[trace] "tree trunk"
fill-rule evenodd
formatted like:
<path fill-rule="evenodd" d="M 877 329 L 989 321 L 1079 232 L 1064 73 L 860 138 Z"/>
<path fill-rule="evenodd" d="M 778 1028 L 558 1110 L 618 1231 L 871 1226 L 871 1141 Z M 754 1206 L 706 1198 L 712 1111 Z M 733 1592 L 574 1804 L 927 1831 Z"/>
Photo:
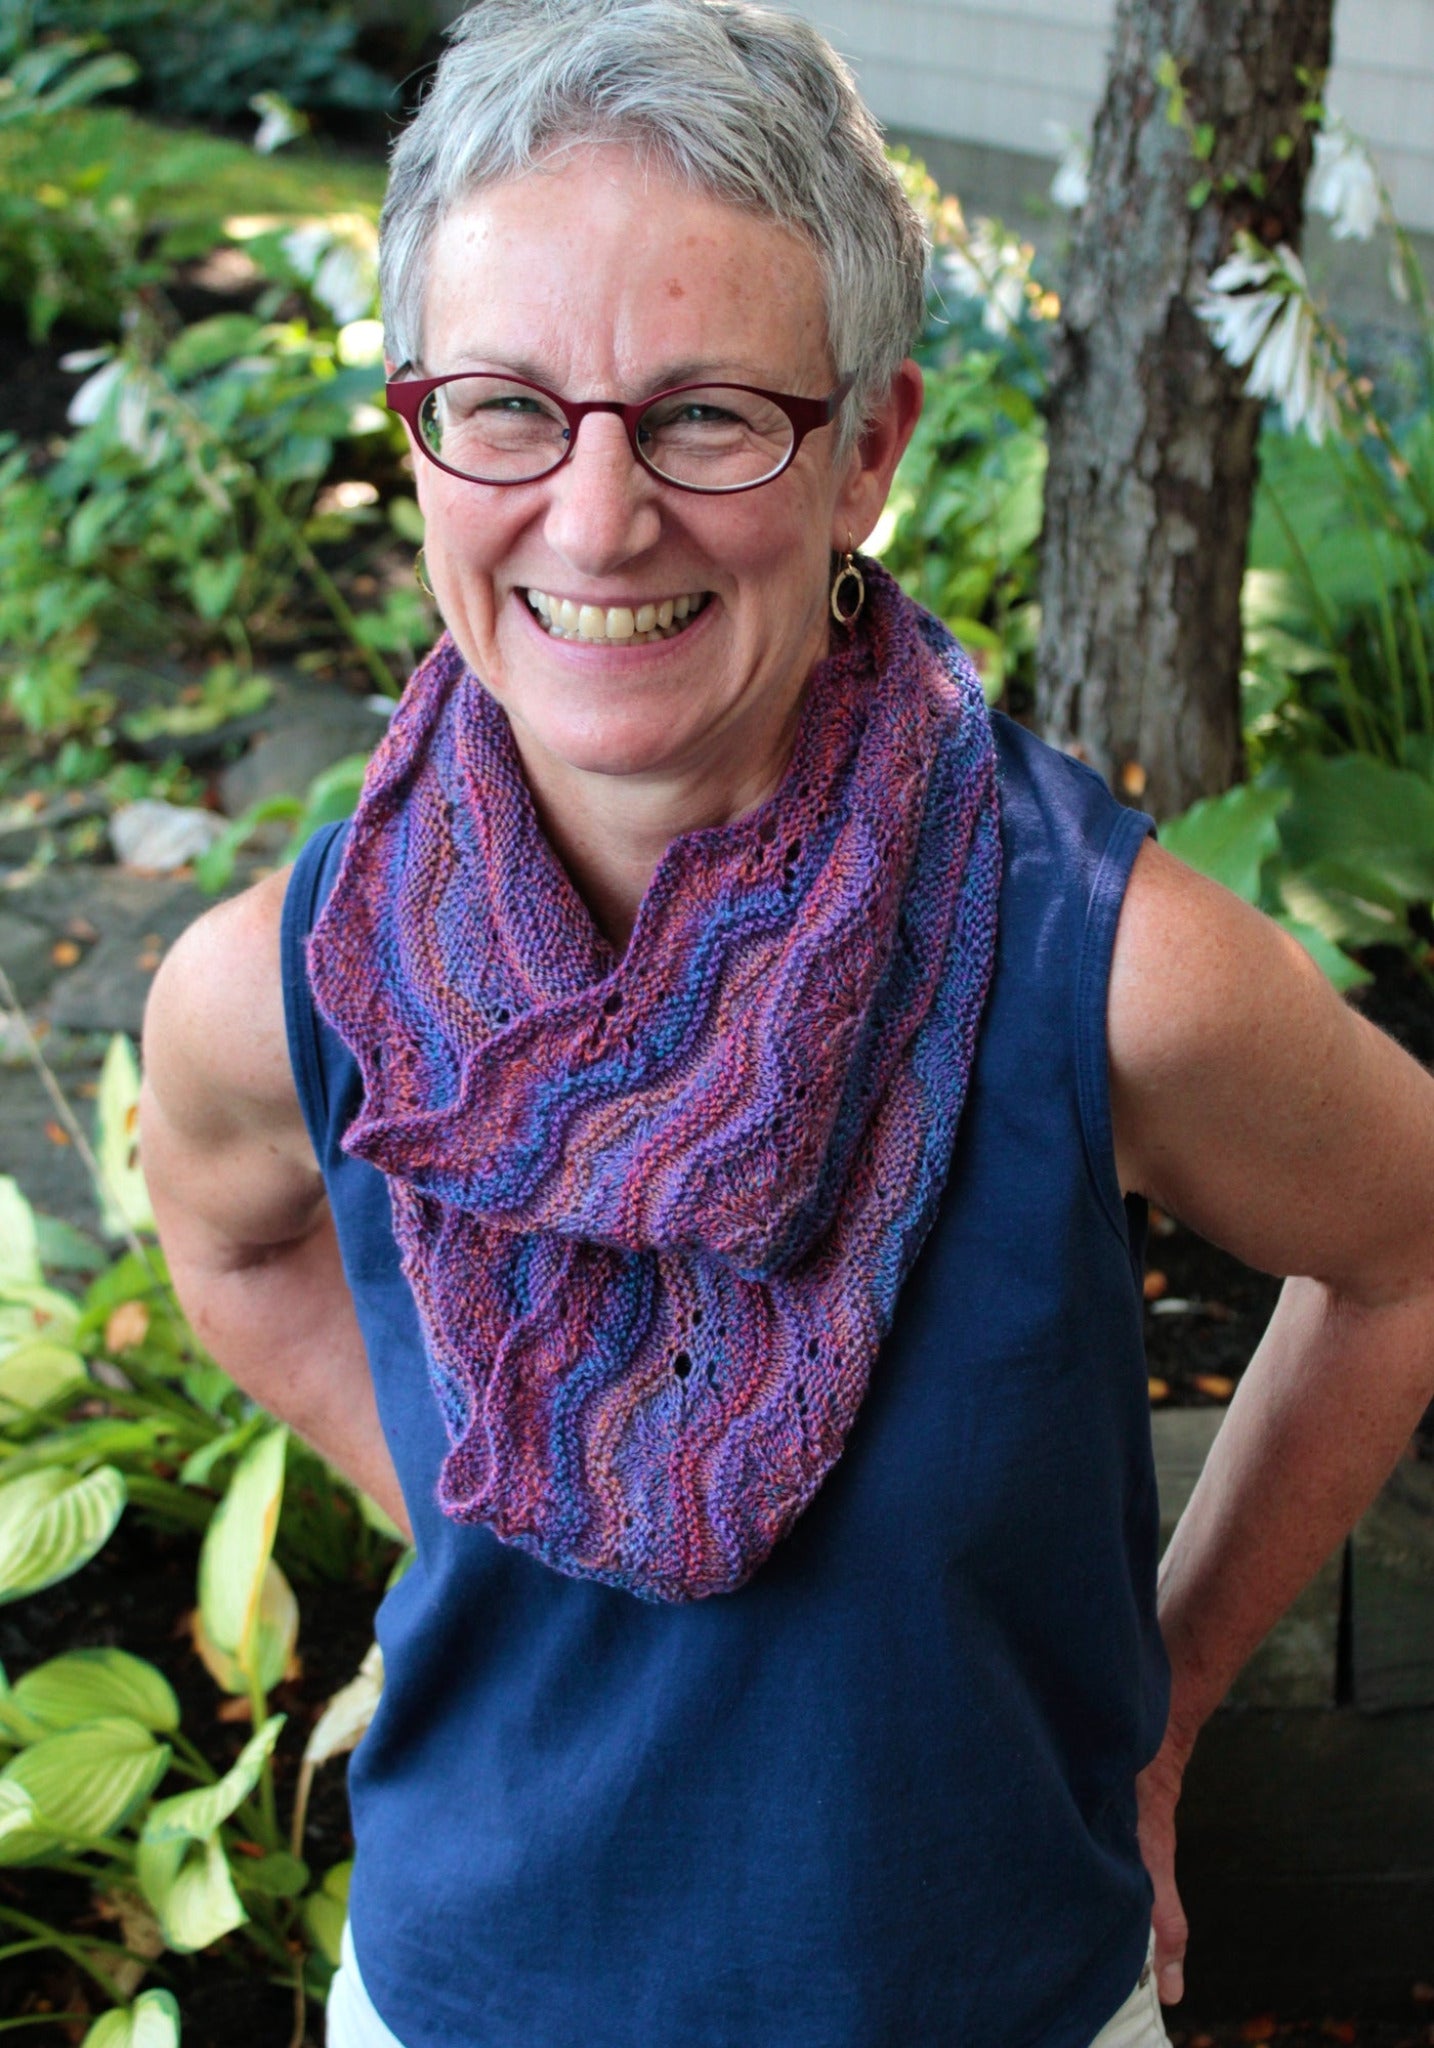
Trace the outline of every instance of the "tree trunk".
<path fill-rule="evenodd" d="M 1239 229 L 1298 248 L 1313 135 L 1300 110 L 1329 66 L 1332 0 L 1119 0 L 1108 85 L 1095 128 L 1089 198 L 1078 222 L 1055 350 L 1042 570 L 1037 712 L 1045 736 L 1093 763 L 1119 792 L 1166 816 L 1230 785 L 1240 773 L 1240 594 L 1254 485 L 1260 405 L 1241 396 L 1244 372 L 1232 370 L 1215 351 L 1192 305 Z M 1157 74 L 1167 51 L 1178 64 L 1189 117 L 1177 123 Z M 1192 129 L 1208 123 L 1214 137 L 1207 162 L 1196 156 Z M 1192 188 L 1207 178 L 1211 197 L 1192 205 Z"/>

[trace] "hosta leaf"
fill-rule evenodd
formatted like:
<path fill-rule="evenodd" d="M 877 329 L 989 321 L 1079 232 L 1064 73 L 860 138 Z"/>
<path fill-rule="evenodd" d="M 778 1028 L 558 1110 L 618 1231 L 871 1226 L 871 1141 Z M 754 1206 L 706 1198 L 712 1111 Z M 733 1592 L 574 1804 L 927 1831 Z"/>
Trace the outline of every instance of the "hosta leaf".
<path fill-rule="evenodd" d="M 337 1969 L 340 1961 L 340 1947 L 344 1925 L 347 1918 L 347 1902 L 353 1861 L 349 1860 L 331 1868 L 326 1874 L 319 1890 L 308 1897 L 303 1903 L 303 1918 L 310 1935 L 329 1962 Z"/>
<path fill-rule="evenodd" d="M 71 1348 L 42 1338 L 33 1338 L 0 1357 L 0 1422 L 41 1406 L 65 1392 L 88 1384 L 88 1374 L 83 1358 Z"/>
<path fill-rule="evenodd" d="M 304 1763 L 317 1765 L 354 1748 L 368 1728 L 381 1697 L 384 1672 L 382 1650 L 376 1641 L 365 1654 L 356 1677 L 330 1697 L 311 1733 L 304 1751 Z"/>
<path fill-rule="evenodd" d="M 155 1743 L 149 1731 L 133 1721 L 115 1718 L 99 1720 L 46 1737 L 13 1757 L 0 1775 L 0 1781 L 19 1785 L 32 1799 L 36 1824 L 61 1840 L 108 1836 L 128 1818 L 162 1779 L 170 1760 L 169 1746 Z M 9 1845 L 0 1840 L 0 1857 Z M 18 1860 L 12 1852 L 5 1860 Z"/>
<path fill-rule="evenodd" d="M 245 1922 L 249 1918 L 236 1892 L 222 1844 L 216 1834 L 202 1841 L 183 1838 L 158 1842 L 141 1839 L 136 1866 L 140 1886 L 157 1916 L 169 1948 L 185 1954 L 202 1949 Z"/>
<path fill-rule="evenodd" d="M 15 1286 L 0 1287 L 0 1357 L 37 1339 L 68 1344 L 73 1339 L 79 1320 L 78 1306 L 68 1295 L 44 1286 L 25 1287 Z"/>
<path fill-rule="evenodd" d="M 8 1699 L 35 1721 L 54 1731 L 75 1727 L 103 1716 L 122 1716 L 152 1731 L 171 1732 L 179 1727 L 179 1706 L 169 1682 L 155 1666 L 118 1648 L 93 1648 L 67 1653 L 31 1670 L 17 1681 Z"/>
<path fill-rule="evenodd" d="M 297 1599 L 280 1567 L 271 1559 L 265 1569 L 250 1658 L 256 1682 L 266 1694 L 291 1670 L 300 1616 Z M 205 1627 L 202 1612 L 195 1615 L 193 1635 L 195 1649 L 216 1683 L 226 1692 L 241 1696 L 249 1691 L 249 1681 L 237 1658 L 214 1644 Z"/>
<path fill-rule="evenodd" d="M 266 1426 L 266 1419 L 262 1413 L 257 1413 L 236 1428 L 223 1431 L 189 1455 L 180 1469 L 179 1480 L 182 1485 L 201 1487 L 207 1484 L 215 1466 L 229 1456 L 241 1453 Z"/>
<path fill-rule="evenodd" d="M 0 1777 L 0 1864 L 6 1860 L 5 1849 L 8 1841 L 18 1835 L 33 1829 L 35 1818 L 34 1804 L 27 1791 L 20 1785 Z"/>
<path fill-rule="evenodd" d="M 133 1045 L 125 1035 L 117 1033 L 110 1039 L 100 1076 L 96 1113 L 96 1150 L 104 1181 L 100 1191 L 102 1228 L 108 1237 L 122 1236 L 126 1230 L 154 1230 L 154 1218 L 139 1161 L 137 1122 L 141 1074 Z"/>
<path fill-rule="evenodd" d="M 1376 944 L 1398 944 L 1407 932 L 1403 902 L 1398 892 L 1380 877 L 1350 862 L 1326 859 L 1280 878 L 1280 896 L 1288 915 L 1314 928 L 1334 943 L 1358 947 Z"/>
<path fill-rule="evenodd" d="M 34 1212 L 12 1177 L 0 1175 L 0 1288 L 39 1286 L 43 1279 L 39 1251 L 37 1223 Z"/>
<path fill-rule="evenodd" d="M 128 2008 L 112 2010 L 102 2015 L 88 2031 L 81 2048 L 179 2048 L 181 2034 L 179 2009 L 172 1995 L 164 1990 L 152 1989 L 145 1992 Z"/>
<path fill-rule="evenodd" d="M 165 353 L 164 366 L 170 377 L 179 383 L 231 361 L 251 347 L 263 330 L 262 323 L 252 315 L 231 313 L 212 316 L 184 327 Z"/>
<path fill-rule="evenodd" d="M 1166 850 L 1252 904 L 1260 901 L 1261 872 L 1265 862 L 1279 851 L 1280 835 L 1277 818 L 1290 799 L 1286 790 L 1243 784 L 1213 798 L 1201 800 L 1161 827 L 1161 840 Z"/>
<path fill-rule="evenodd" d="M 300 1859 L 286 1852 L 275 1852 L 257 1859 L 236 1860 L 232 1871 L 241 1890 L 271 1897 L 295 1897 L 302 1893 L 308 1881 L 308 1868 Z"/>
<path fill-rule="evenodd" d="M 1275 920 L 1301 944 L 1340 993 L 1373 980 L 1373 976 L 1346 953 L 1320 929 L 1295 917 L 1279 914 Z"/>
<path fill-rule="evenodd" d="M 117 1469 L 103 1465 L 86 1477 L 52 1466 L 0 1485 L 0 1603 L 24 1597 L 62 1580 L 81 1568 L 105 1543 L 120 1518 L 126 1499 L 125 1481 Z"/>
<path fill-rule="evenodd" d="M 1302 870 L 1324 861 L 1342 862 L 1365 873 L 1407 903 L 1434 900 L 1434 787 L 1420 776 L 1360 753 L 1329 759 L 1303 755 L 1289 762 L 1287 772 L 1294 797 L 1280 821 L 1280 834 L 1292 866 Z"/>
<path fill-rule="evenodd" d="M 17 1703 L 13 1691 L 0 1692 L 0 1741 L 18 1748 L 39 1740 L 54 1730 L 36 1720 Z"/>
<path fill-rule="evenodd" d="M 200 1613 L 208 1640 L 257 1680 L 261 1601 L 281 1505 L 287 1432 L 277 1427 L 258 1440 L 238 1462 L 223 1500 L 209 1523 L 201 1551 L 198 1577 Z"/>
<path fill-rule="evenodd" d="M 104 1249 L 91 1237 L 63 1219 L 37 1211 L 35 1219 L 41 1263 L 45 1267 L 80 1274 L 92 1274 L 103 1269 L 108 1260 Z"/>
<path fill-rule="evenodd" d="M 252 1791 L 285 1723 L 285 1715 L 271 1716 L 247 1744 L 230 1770 L 218 1782 L 157 1802 L 145 1821 L 144 1841 L 161 1846 L 181 1839 L 201 1839 L 213 1835 Z"/>

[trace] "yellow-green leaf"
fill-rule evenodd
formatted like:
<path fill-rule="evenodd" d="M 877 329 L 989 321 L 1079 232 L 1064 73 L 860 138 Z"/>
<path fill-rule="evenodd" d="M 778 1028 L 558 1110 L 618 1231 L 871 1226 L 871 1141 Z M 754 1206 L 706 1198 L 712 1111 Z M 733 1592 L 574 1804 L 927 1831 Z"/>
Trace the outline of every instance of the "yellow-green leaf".
<path fill-rule="evenodd" d="M 229 1818 L 254 1788 L 287 1717 L 275 1714 L 253 1735 L 230 1770 L 218 1782 L 157 1802 L 145 1820 L 144 1841 L 161 1845 L 184 1839 L 209 1838 Z"/>
<path fill-rule="evenodd" d="M 231 1657 L 255 1683 L 259 1682 L 261 1602 L 282 1499 L 287 1431 L 278 1427 L 260 1438 L 241 1458 L 232 1475 L 226 1495 L 211 1520 L 202 1545 L 198 1576 L 200 1613 L 206 1635 L 215 1648 Z"/>
<path fill-rule="evenodd" d="M 37 1225 L 33 1210 L 12 1177 L 0 1174 L 0 1288 L 39 1286 L 43 1279 L 39 1250 Z"/>
<path fill-rule="evenodd" d="M 170 1732 L 179 1727 L 179 1706 L 169 1682 L 155 1666 L 118 1648 L 93 1648 L 67 1653 L 31 1670 L 16 1682 L 7 1702 L 0 1702 L 0 1713 L 9 1705 L 18 1706 L 27 1716 L 50 1732 L 78 1726 L 101 1717 L 121 1716 L 153 1731 Z"/>
<path fill-rule="evenodd" d="M 199 1842 L 187 1837 L 157 1842 L 141 1838 L 135 1869 L 144 1895 L 155 1912 L 169 1948 L 186 1954 L 203 1948 L 244 1923 L 249 1918 L 236 1892 L 222 1845 L 216 1833 Z"/>
<path fill-rule="evenodd" d="M 38 1339 L 65 1344 L 72 1340 L 79 1318 L 79 1307 L 72 1298 L 58 1290 L 43 1286 L 0 1285 L 0 1358 Z"/>
<path fill-rule="evenodd" d="M 268 1694 L 290 1669 L 298 1634 L 299 1610 L 297 1599 L 281 1568 L 271 1559 L 265 1568 L 256 1623 L 252 1639 L 252 1667 L 259 1689 Z M 225 1691 L 242 1697 L 249 1691 L 249 1679 L 237 1658 L 215 1644 L 209 1634 L 201 1611 L 194 1619 L 194 1647 L 216 1683 Z"/>
<path fill-rule="evenodd" d="M 0 1777 L 0 1863 L 7 1861 L 6 1846 L 9 1841 L 32 1830 L 35 1823 L 35 1812 L 32 1799 L 23 1786 Z"/>
<path fill-rule="evenodd" d="M 0 1421 L 10 1420 L 22 1413 L 42 1406 L 71 1388 L 78 1389 L 89 1381 L 84 1359 L 70 1347 L 38 1336 L 15 1347 L 0 1359 Z"/>
<path fill-rule="evenodd" d="M 145 1992 L 128 2008 L 111 2010 L 100 2017 L 86 2034 L 81 2048 L 178 2048 L 181 2038 L 179 2009 L 172 1995 L 164 1990 L 152 1989 Z"/>
<path fill-rule="evenodd" d="M 347 1918 L 347 1902 L 352 1866 L 351 1859 L 329 1869 L 319 1890 L 309 1896 L 303 1903 L 303 1918 L 310 1935 L 329 1962 L 337 1969 L 340 1961 L 340 1947 L 344 1925 Z"/>
<path fill-rule="evenodd" d="M 141 1074 L 134 1048 L 128 1037 L 117 1033 L 110 1039 L 100 1077 L 96 1113 L 96 1153 L 104 1180 L 100 1192 L 102 1228 L 108 1237 L 119 1237 L 130 1231 L 152 1231 L 156 1226 L 139 1160 L 138 1143 L 138 1106 Z"/>
<path fill-rule="evenodd" d="M 62 1580 L 81 1568 L 105 1543 L 120 1518 L 126 1499 L 125 1481 L 117 1469 L 105 1465 L 84 1476 L 50 1466 L 0 1485 L 0 1603 L 24 1597 Z"/>
<path fill-rule="evenodd" d="M 305 1748 L 303 1762 L 316 1765 L 354 1748 L 368 1728 L 382 1694 L 384 1671 L 381 1647 L 375 1641 L 365 1655 L 355 1678 L 331 1696 L 311 1733 Z"/>
<path fill-rule="evenodd" d="M 0 1776 L 0 1781 L 21 1787 L 33 1804 L 35 1825 L 60 1842 L 106 1836 L 122 1825 L 159 1783 L 169 1766 L 169 1746 L 155 1743 L 149 1731 L 133 1721 L 108 1717 L 43 1738 L 11 1759 Z M 0 1839 L 0 1858 L 7 1862 L 24 1860 L 25 1843 L 22 1835 Z"/>

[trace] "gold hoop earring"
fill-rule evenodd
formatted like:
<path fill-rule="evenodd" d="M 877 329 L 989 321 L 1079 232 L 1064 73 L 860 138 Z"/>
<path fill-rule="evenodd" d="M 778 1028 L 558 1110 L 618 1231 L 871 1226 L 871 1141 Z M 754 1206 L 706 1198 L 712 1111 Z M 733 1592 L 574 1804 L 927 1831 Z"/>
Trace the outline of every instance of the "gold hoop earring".
<path fill-rule="evenodd" d="M 436 599 L 436 594 L 427 579 L 424 549 L 421 545 L 416 554 L 414 562 L 414 574 L 420 588 L 430 599 Z"/>
<path fill-rule="evenodd" d="M 832 581 L 830 593 L 830 610 L 836 622 L 849 628 L 854 626 L 864 607 L 866 592 L 864 577 L 854 558 L 850 544 Z M 854 584 L 854 597 L 843 598 L 844 586 Z"/>

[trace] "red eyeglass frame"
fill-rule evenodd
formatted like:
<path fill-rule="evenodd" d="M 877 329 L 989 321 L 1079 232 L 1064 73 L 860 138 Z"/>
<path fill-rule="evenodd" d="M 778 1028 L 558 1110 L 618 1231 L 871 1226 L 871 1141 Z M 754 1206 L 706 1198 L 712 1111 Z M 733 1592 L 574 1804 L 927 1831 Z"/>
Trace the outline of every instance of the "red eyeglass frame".
<path fill-rule="evenodd" d="M 729 495 L 761 487 L 785 473 L 808 434 L 830 423 L 855 384 L 855 375 L 847 375 L 825 399 L 806 398 L 725 381 L 689 383 L 663 390 L 632 404 L 604 400 L 572 402 L 533 380 L 490 372 L 463 371 L 425 378 L 400 378 L 385 383 L 385 401 L 405 423 L 416 446 L 436 466 L 463 481 L 503 488 L 544 480 L 567 462 L 574 451 L 579 425 L 591 413 L 612 413 L 622 420 L 635 458 L 656 480 L 673 488 L 703 495 Z M 663 400 L 694 391 L 743 391 L 769 401 L 785 414 L 793 430 L 793 442 L 782 464 L 753 482 L 714 487 L 682 483 L 657 470 L 644 454 L 638 442 L 638 424 L 649 409 Z M 531 477 L 519 479 L 477 479 L 449 465 L 430 449 L 418 425 L 418 409 L 431 393 L 445 384 L 480 375 L 536 392 L 551 401 L 561 411 L 567 424 L 567 445 L 555 464 Z"/>

